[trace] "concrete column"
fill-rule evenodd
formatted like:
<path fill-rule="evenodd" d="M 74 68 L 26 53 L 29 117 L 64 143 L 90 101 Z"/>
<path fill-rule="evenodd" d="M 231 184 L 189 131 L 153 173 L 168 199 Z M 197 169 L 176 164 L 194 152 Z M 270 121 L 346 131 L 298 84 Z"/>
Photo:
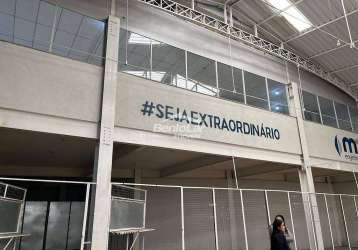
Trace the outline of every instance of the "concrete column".
<path fill-rule="evenodd" d="M 322 233 L 317 202 L 315 194 L 315 190 L 314 181 L 311 168 L 307 141 L 305 132 L 304 128 L 304 124 L 302 111 L 300 97 L 300 93 L 298 87 L 296 83 L 291 83 L 289 87 L 289 95 L 290 103 L 294 108 L 292 115 L 296 116 L 299 132 L 302 151 L 302 167 L 298 170 L 299 176 L 300 181 L 301 191 L 305 193 L 310 193 L 309 195 L 305 194 L 302 195 L 303 202 L 304 206 L 305 216 L 307 224 L 308 233 L 310 249 L 313 250 L 317 249 L 320 250 L 324 250 L 324 246 Z"/>
<path fill-rule="evenodd" d="M 94 171 L 94 180 L 96 183 L 95 196 L 93 211 L 92 239 L 91 250 L 104 250 L 108 249 L 108 243 L 110 219 L 111 199 L 111 178 L 112 166 L 113 144 L 113 136 L 115 116 L 115 106 L 118 65 L 119 32 L 120 24 L 120 19 L 111 15 L 110 15 L 108 19 L 106 49 L 103 87 L 102 102 L 101 119 L 99 141 L 96 151 L 96 159 Z M 111 10 L 115 10 L 114 5 Z"/>

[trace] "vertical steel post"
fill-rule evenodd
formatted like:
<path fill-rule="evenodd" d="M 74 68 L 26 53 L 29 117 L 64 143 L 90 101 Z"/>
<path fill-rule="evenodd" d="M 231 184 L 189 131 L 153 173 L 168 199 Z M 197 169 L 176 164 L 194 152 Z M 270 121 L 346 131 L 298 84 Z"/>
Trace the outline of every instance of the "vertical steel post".
<path fill-rule="evenodd" d="M 294 239 L 294 241 L 295 249 L 298 250 L 297 247 L 296 237 L 295 232 L 295 228 L 293 216 L 292 209 L 291 201 L 290 196 L 290 192 L 287 192 L 287 195 L 289 206 L 290 217 L 292 225 L 292 231 Z"/>
<path fill-rule="evenodd" d="M 349 250 L 351 250 L 351 245 L 350 241 L 348 228 L 347 226 L 346 217 L 345 213 L 342 199 L 342 195 L 340 193 L 339 197 L 340 199 L 340 203 L 342 211 L 344 222 L 345 229 L 348 243 Z"/>
<path fill-rule="evenodd" d="M 331 240 L 332 244 L 332 250 L 335 250 L 334 241 L 333 237 L 332 226 L 330 216 L 328 205 L 326 194 L 324 194 L 324 198 L 325 202 L 326 210 L 328 218 L 329 227 Z"/>
<path fill-rule="evenodd" d="M 82 250 L 84 249 L 84 245 L 86 233 L 87 222 L 88 208 L 89 202 L 90 186 L 91 188 L 90 184 L 86 184 L 86 190 L 85 203 L 83 219 L 82 232 L 81 237 L 81 241 L 80 250 Z"/>
<path fill-rule="evenodd" d="M 182 250 L 185 250 L 185 232 L 184 215 L 184 198 L 183 187 L 181 187 L 181 226 L 182 236 L 181 234 L 182 242 Z"/>
<path fill-rule="evenodd" d="M 267 190 L 265 190 L 264 193 L 265 199 L 266 209 L 267 215 L 268 225 L 271 225 L 271 222 L 270 211 L 268 199 Z"/>
<path fill-rule="evenodd" d="M 232 157 L 234 170 L 235 180 L 237 190 L 239 188 L 238 183 L 238 177 L 236 169 L 235 157 L 233 155 Z"/>
<path fill-rule="evenodd" d="M 212 191 L 213 207 L 214 221 L 215 237 L 215 242 L 216 250 L 219 250 L 218 233 L 218 228 L 217 230 L 218 225 L 217 224 L 217 214 L 216 201 L 215 190 L 213 187 Z"/>
<path fill-rule="evenodd" d="M 246 225 L 245 212 L 243 198 L 242 190 L 240 188 L 240 196 L 241 202 L 242 214 L 243 220 L 244 230 L 245 244 L 246 248 L 244 249 L 249 250 L 248 245 L 248 241 L 247 234 Z"/>

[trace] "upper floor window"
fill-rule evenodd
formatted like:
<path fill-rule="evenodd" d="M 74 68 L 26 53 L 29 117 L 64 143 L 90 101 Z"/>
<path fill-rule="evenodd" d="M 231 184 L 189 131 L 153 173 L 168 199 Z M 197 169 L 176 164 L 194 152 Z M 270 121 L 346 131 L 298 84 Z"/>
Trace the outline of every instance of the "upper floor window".
<path fill-rule="evenodd" d="M 93 64 L 99 65 L 103 65 L 105 30 L 105 23 L 101 21 L 63 8 L 41 0 L 2 0 L 0 3 L 0 39 L 9 42 L 56 54 L 65 57 Z"/>
<path fill-rule="evenodd" d="M 120 34 L 119 55 L 119 70 L 128 73 L 156 81 L 208 95 L 253 106 L 280 113 L 287 114 L 289 113 L 286 89 L 286 85 L 223 63 L 219 62 L 188 51 L 183 50 L 167 44 L 121 28 Z"/>
<path fill-rule="evenodd" d="M 306 120 L 312 121 L 316 122 L 321 123 L 320 113 L 319 110 L 317 96 L 305 91 L 302 91 L 303 104 L 304 108 L 304 116 Z"/>

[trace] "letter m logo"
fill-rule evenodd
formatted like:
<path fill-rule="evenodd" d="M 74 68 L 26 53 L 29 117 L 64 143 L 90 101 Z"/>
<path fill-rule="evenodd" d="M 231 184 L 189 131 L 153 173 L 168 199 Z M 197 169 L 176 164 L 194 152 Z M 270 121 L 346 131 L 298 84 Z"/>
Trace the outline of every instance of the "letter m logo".
<path fill-rule="evenodd" d="M 344 137 L 342 140 L 343 148 L 346 153 L 347 151 L 347 144 L 349 148 L 349 152 L 352 153 L 353 153 L 353 146 L 354 148 L 354 153 L 358 154 L 357 145 L 355 141 L 351 138 Z"/>

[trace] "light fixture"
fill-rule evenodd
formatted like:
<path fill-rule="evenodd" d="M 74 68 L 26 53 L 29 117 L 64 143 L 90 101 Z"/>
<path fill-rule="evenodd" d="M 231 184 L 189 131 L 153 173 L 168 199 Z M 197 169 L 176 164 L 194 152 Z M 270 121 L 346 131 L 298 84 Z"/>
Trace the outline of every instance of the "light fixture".
<path fill-rule="evenodd" d="M 292 26 L 300 32 L 301 32 L 310 28 L 313 26 L 312 24 L 302 12 L 288 0 L 265 0 L 267 3 L 271 5 L 274 12 L 283 12 L 279 14 L 284 17 Z"/>

